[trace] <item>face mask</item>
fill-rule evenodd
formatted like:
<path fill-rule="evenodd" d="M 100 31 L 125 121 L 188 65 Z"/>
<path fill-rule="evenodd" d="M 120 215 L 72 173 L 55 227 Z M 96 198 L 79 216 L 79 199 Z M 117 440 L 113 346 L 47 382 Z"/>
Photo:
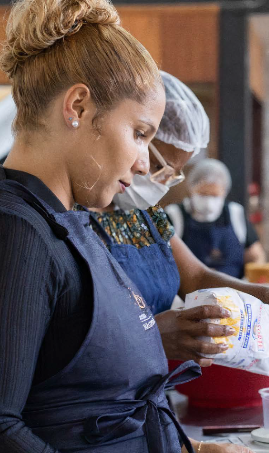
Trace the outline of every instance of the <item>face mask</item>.
<path fill-rule="evenodd" d="M 169 190 L 169 187 L 164 185 L 157 182 L 153 182 L 150 180 L 150 176 L 149 172 L 146 176 L 136 175 L 134 176 L 132 184 L 127 188 L 123 194 L 116 194 L 113 199 L 114 203 L 121 209 L 126 210 L 138 209 L 145 210 L 152 206 L 155 206 L 164 196 Z"/>
<path fill-rule="evenodd" d="M 218 219 L 223 209 L 225 198 L 220 196 L 204 196 L 195 194 L 190 197 L 192 210 L 192 214 L 193 218 L 199 222 L 212 222 Z"/>

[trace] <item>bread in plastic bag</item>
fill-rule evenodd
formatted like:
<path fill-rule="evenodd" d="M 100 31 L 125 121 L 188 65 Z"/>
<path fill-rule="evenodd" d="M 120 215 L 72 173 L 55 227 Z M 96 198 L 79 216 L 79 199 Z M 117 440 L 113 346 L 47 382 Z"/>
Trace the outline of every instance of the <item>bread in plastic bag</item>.
<path fill-rule="evenodd" d="M 236 332 L 232 336 L 224 337 L 204 337 L 203 340 L 215 343 L 224 343 L 228 345 L 228 350 L 218 354 L 205 356 L 214 358 L 214 363 L 219 365 L 246 370 L 251 372 L 269 376 L 269 306 L 264 304 L 258 299 L 250 295 L 231 288 L 210 288 L 208 289 L 199 290 L 187 295 L 185 301 L 185 308 L 187 309 L 203 305 L 213 305 L 217 304 L 224 308 L 229 309 L 232 315 L 228 318 L 212 320 L 212 319 L 204 320 L 207 322 L 230 326 L 234 328 Z"/>

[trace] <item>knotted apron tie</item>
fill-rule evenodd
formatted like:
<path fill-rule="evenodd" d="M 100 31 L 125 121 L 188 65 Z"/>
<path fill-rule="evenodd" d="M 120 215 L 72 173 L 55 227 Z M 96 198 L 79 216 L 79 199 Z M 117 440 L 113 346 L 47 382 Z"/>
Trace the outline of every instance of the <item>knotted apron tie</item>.
<path fill-rule="evenodd" d="M 150 389 L 146 389 L 140 397 L 136 400 L 129 400 L 109 401 L 105 402 L 105 407 L 113 406 L 113 411 L 94 417 L 88 418 L 85 424 L 84 434 L 88 443 L 94 445 L 98 445 L 117 440 L 123 440 L 129 435 L 139 430 L 145 429 L 148 445 L 149 453 L 166 453 L 161 424 L 160 416 L 163 412 L 169 417 L 174 424 L 178 432 L 180 438 L 186 447 L 189 453 L 195 453 L 189 440 L 174 415 L 167 402 L 164 391 L 176 385 L 190 381 L 200 376 L 201 372 L 200 366 L 193 361 L 189 361 L 180 365 L 163 377 Z"/>

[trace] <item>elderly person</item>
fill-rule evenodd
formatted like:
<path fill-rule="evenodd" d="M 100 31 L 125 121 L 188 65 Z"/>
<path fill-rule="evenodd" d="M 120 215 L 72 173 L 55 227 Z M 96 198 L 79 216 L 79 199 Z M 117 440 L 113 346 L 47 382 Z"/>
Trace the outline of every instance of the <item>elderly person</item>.
<path fill-rule="evenodd" d="M 265 254 L 258 237 L 253 227 L 247 219 L 243 206 L 234 202 L 227 202 L 226 197 L 230 190 L 232 182 L 228 168 L 220 161 L 208 158 L 197 163 L 188 174 L 187 181 L 189 197 L 184 199 L 181 205 L 171 205 L 166 207 L 166 211 L 169 215 L 179 236 L 199 260 L 209 267 L 238 278 L 244 277 L 244 264 L 248 262 L 256 262 L 263 263 L 265 259 Z"/>

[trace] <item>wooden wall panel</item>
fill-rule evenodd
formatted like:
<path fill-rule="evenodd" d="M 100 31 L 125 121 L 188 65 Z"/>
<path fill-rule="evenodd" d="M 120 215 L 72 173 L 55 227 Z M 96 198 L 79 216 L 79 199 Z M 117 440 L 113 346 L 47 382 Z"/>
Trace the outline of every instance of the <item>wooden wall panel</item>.
<path fill-rule="evenodd" d="M 163 64 L 168 72 L 172 73 L 181 80 L 187 83 L 193 83 L 197 82 L 201 83 L 216 82 L 218 78 L 218 54 L 219 32 L 218 24 L 219 12 L 219 8 L 214 6 L 209 6 L 205 7 L 185 7 L 177 8 L 173 11 L 166 11 L 163 17 L 162 26 L 162 34 L 164 38 L 163 53 Z"/>
<path fill-rule="evenodd" d="M 118 6 L 117 8 L 122 19 L 122 24 L 126 28 L 143 43 L 163 69 L 173 74 L 186 83 L 194 83 L 199 82 L 203 83 L 214 82 L 218 81 L 218 70 L 219 16 L 220 8 L 215 5 L 211 5 L 199 4 L 201 5 L 186 6 L 182 5 L 174 6 L 163 5 L 149 6 Z"/>
<path fill-rule="evenodd" d="M 157 7 L 152 10 L 152 8 L 143 8 L 143 10 L 135 8 L 121 7 L 117 7 L 119 12 L 123 26 L 141 42 L 147 49 L 151 54 L 157 63 L 161 64 L 162 53 L 161 32 L 161 17 Z"/>

